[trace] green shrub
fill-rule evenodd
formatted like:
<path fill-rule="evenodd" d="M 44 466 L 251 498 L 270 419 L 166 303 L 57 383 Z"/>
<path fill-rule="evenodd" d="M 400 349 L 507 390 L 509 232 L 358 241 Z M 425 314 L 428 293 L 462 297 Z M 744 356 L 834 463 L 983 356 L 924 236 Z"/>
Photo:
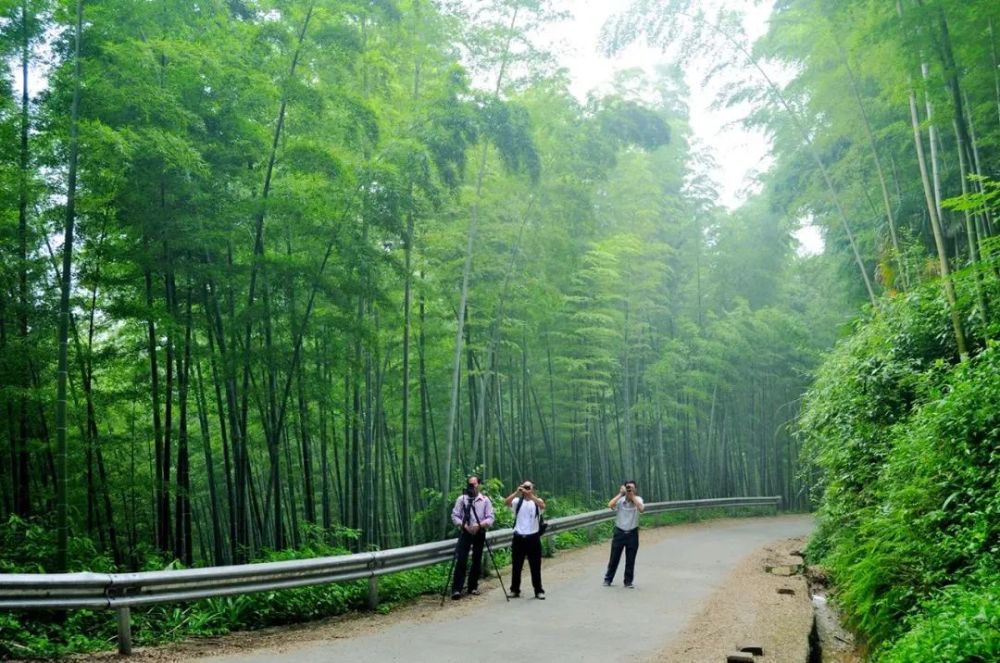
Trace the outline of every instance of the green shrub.
<path fill-rule="evenodd" d="M 922 605 L 921 610 L 908 622 L 908 632 L 886 649 L 878 659 L 884 663 L 914 663 L 920 661 L 945 661 L 953 663 L 988 663 L 1000 660 L 1000 584 L 995 581 L 987 587 L 952 586 L 946 588 Z"/>
<path fill-rule="evenodd" d="M 983 661 L 997 659 L 965 657 L 961 644 L 952 655 L 945 637 L 938 655 L 906 659 L 914 642 L 925 648 L 949 624 L 979 628 L 965 611 L 978 602 L 976 587 L 996 587 L 1000 564 L 1000 348 L 970 334 L 970 345 L 981 350 L 968 362 L 956 363 L 949 339 L 950 325 L 938 291 L 925 287 L 894 303 L 835 350 L 819 372 L 814 387 L 807 396 L 800 426 L 807 450 L 821 473 L 822 501 L 818 512 L 820 527 L 808 550 L 809 559 L 827 564 L 836 586 L 836 598 L 852 625 L 888 660 Z M 958 280 L 967 297 L 968 281 Z"/>

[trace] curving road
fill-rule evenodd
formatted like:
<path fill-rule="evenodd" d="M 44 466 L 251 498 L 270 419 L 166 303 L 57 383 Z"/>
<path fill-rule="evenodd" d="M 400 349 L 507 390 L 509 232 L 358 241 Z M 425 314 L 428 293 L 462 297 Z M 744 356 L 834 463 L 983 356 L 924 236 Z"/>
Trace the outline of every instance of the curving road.
<path fill-rule="evenodd" d="M 763 518 L 725 520 L 643 531 L 636 567 L 635 590 L 621 587 L 621 567 L 614 587 L 603 587 L 601 581 L 607 557 L 607 544 L 562 554 L 554 560 L 543 560 L 543 579 L 548 599 L 520 598 L 507 603 L 496 581 L 484 583 L 482 596 L 447 602 L 443 609 L 431 598 L 391 619 L 367 628 L 340 628 L 328 625 L 315 632 L 304 631 L 279 647 L 212 657 L 206 660 L 230 663 L 367 661 L 436 662 L 546 661 L 637 661 L 653 659 L 683 628 L 739 561 L 765 543 L 811 533 L 814 524 L 809 516 L 784 516 Z M 531 586 L 526 567 L 521 585 Z M 509 585 L 509 568 L 501 570 Z"/>

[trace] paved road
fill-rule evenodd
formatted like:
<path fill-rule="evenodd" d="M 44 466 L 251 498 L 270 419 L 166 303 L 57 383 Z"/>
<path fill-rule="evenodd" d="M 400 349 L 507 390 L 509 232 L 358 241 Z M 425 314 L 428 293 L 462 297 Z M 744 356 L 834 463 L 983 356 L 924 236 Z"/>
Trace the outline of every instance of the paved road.
<path fill-rule="evenodd" d="M 621 568 L 614 587 L 603 587 L 601 581 L 607 553 L 606 544 L 543 562 L 543 579 L 548 597 L 544 602 L 526 597 L 507 603 L 498 588 L 456 602 L 448 601 L 442 610 L 428 602 L 425 612 L 384 626 L 377 631 L 352 635 L 330 631 L 309 642 L 304 639 L 277 649 L 207 658 L 222 663 L 370 661 L 431 662 L 484 662 L 641 661 L 651 658 L 676 636 L 741 559 L 767 542 L 808 534 L 814 525 L 808 516 L 783 516 L 769 518 L 739 519 L 644 531 L 638 555 L 634 591 L 621 587 Z M 531 586 L 525 567 L 523 585 Z"/>

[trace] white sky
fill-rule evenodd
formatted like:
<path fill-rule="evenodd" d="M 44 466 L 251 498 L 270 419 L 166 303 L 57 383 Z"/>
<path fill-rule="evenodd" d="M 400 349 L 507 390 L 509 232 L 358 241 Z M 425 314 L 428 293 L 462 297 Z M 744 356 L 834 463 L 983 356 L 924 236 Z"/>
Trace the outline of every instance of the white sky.
<path fill-rule="evenodd" d="M 712 104 L 727 81 L 723 75 L 714 79 L 706 86 L 702 80 L 712 63 L 708 58 L 696 58 L 686 72 L 686 81 L 690 92 L 690 124 L 697 142 L 709 149 L 718 163 L 720 171 L 716 178 L 720 194 L 719 203 L 732 210 L 758 189 L 754 175 L 767 170 L 771 163 L 769 142 L 763 134 L 743 129 L 741 121 L 748 111 L 747 107 L 712 109 Z M 604 22 L 616 12 L 627 8 L 628 3 L 621 0 L 598 2 L 591 0 L 556 0 L 557 7 L 572 13 L 572 18 L 553 29 L 550 37 L 561 63 L 570 71 L 573 92 L 582 100 L 592 90 L 608 85 L 612 80 L 616 71 L 639 67 L 651 73 L 656 64 L 669 60 L 660 50 L 635 44 L 611 60 L 598 51 L 599 33 Z M 746 0 L 728 0 L 730 5 L 741 8 L 746 16 L 745 30 L 752 40 L 766 32 L 772 2 L 759 3 Z M 801 253 L 820 253 L 823 246 L 821 235 L 815 227 L 805 225 L 796 233 Z"/>

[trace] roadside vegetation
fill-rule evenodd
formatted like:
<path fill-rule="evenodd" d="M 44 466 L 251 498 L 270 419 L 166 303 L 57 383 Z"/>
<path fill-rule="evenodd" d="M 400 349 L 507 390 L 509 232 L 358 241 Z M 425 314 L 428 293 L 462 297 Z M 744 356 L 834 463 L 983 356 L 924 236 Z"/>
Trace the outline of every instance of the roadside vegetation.
<path fill-rule="evenodd" d="M 910 661 L 922 650 L 943 663 L 996 659 L 998 511 L 998 344 L 1000 297 L 1000 6 L 995 0 L 780 0 L 763 34 L 750 38 L 738 2 L 631 0 L 609 17 L 597 45 L 610 57 L 637 43 L 663 51 L 659 66 L 618 72 L 607 84 L 581 95 L 545 34 L 568 24 L 555 0 L 198 0 L 4 0 L 0 2 L 0 485 L 0 572 L 119 571 L 219 565 L 404 546 L 447 536 L 450 499 L 468 473 L 479 472 L 493 490 L 531 478 L 564 514 L 598 505 L 625 479 L 635 479 L 648 501 L 778 494 L 789 509 L 818 508 L 821 529 L 810 554 L 833 572 L 837 599 L 878 660 Z M 139 642 L 334 614 L 357 607 L 361 590 L 349 585 L 281 594 L 158 609 L 137 616 Z M 742 124 L 767 136 L 772 150 L 735 210 L 721 203 L 721 163 L 743 148 L 713 155 L 695 135 L 687 65 L 705 53 L 724 82 L 718 104 L 747 109 Z M 0 613 L 5 655 L 75 651 L 109 644 L 107 616 Z M 433 569 L 386 581 L 389 602 L 422 593 L 435 579 Z M 823 238 L 809 252 L 796 240 L 805 229 Z"/>
<path fill-rule="evenodd" d="M 819 370 L 816 383 L 807 394 L 800 423 L 807 450 L 819 468 L 820 528 L 809 549 L 810 559 L 828 566 L 835 584 L 835 597 L 853 627 L 866 638 L 876 661 L 990 661 L 1000 659 L 1000 348 L 997 325 L 969 324 L 972 358 L 958 362 L 945 304 L 938 289 L 930 284 L 888 303 L 878 317 L 863 325 L 837 348 Z M 956 279 L 959 294 L 968 301 L 974 287 L 973 276 L 967 272 Z M 1000 290 L 993 285 L 986 301 L 1000 306 Z"/>

